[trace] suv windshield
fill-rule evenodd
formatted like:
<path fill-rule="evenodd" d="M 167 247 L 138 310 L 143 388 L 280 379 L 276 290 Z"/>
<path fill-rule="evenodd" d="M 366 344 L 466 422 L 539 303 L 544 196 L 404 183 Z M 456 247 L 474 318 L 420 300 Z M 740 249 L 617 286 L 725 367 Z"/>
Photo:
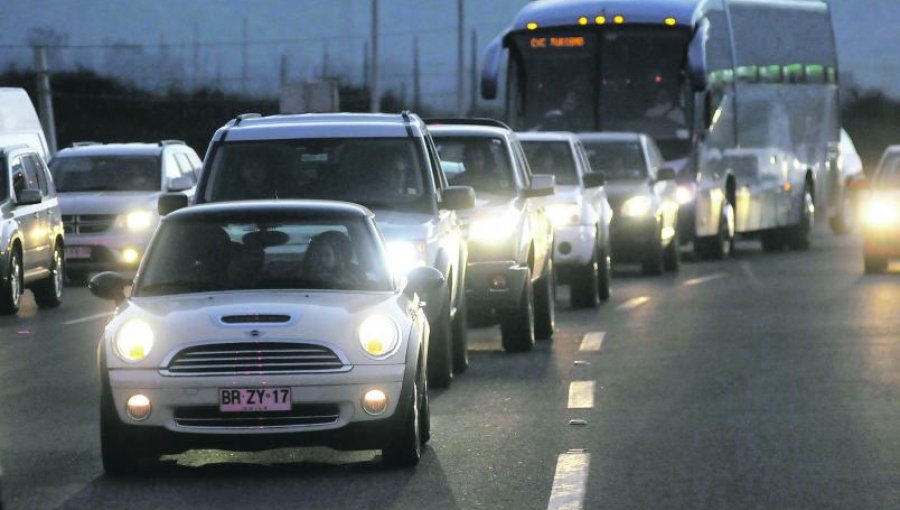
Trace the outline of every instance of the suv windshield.
<path fill-rule="evenodd" d="M 443 164 L 443 168 L 450 185 L 458 185 L 471 186 L 477 192 L 503 194 L 511 194 L 516 190 L 511 161 L 503 140 L 498 138 L 478 137 L 442 137 L 432 134 Z"/>
<path fill-rule="evenodd" d="M 602 142 L 592 141 L 583 141 L 593 172 L 605 172 L 608 180 L 641 180 L 647 178 L 644 156 L 640 143 L 636 142 L 618 142 L 606 141 Z"/>
<path fill-rule="evenodd" d="M 390 277 L 372 232 L 363 220 L 349 219 L 340 221 L 316 219 L 307 221 L 225 221 L 203 220 L 176 221 L 163 223 L 148 253 L 135 288 L 135 296 L 140 297 L 215 291 L 262 289 L 307 289 L 387 291 L 391 289 Z"/>
<path fill-rule="evenodd" d="M 891 154 L 885 158 L 877 174 L 875 183 L 877 187 L 894 188 L 900 187 L 900 154 Z"/>
<path fill-rule="evenodd" d="M 206 202 L 255 199 L 290 198 L 338 200 L 362 204 L 372 208 L 386 208 L 427 212 L 431 210 L 425 179 L 428 175 L 421 157 L 421 146 L 413 139 L 378 139 L 345 138 L 341 139 L 297 139 L 223 143 L 216 148 L 210 167 L 209 177 L 203 197 Z"/>
<path fill-rule="evenodd" d="M 566 142 L 526 141 L 522 140 L 522 144 L 530 166 L 534 174 L 556 175 L 556 185 L 578 185 L 577 169 L 570 144 Z"/>
<path fill-rule="evenodd" d="M 161 187 L 161 165 L 159 157 L 155 156 L 64 156 L 53 159 L 49 165 L 58 192 L 119 191 L 159 191 Z"/>

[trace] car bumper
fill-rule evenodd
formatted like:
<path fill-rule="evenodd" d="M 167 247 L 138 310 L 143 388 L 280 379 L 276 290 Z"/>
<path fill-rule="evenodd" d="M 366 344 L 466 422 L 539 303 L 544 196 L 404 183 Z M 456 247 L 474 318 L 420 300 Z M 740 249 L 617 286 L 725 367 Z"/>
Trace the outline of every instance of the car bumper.
<path fill-rule="evenodd" d="M 382 433 L 389 433 L 402 401 L 401 394 L 413 384 L 406 364 L 387 365 L 356 365 L 348 372 L 324 374 L 207 377 L 189 376 L 163 376 L 156 370 L 113 369 L 109 371 L 110 389 L 119 418 L 124 424 L 177 436 L 189 443 L 214 444 L 245 443 L 251 450 L 263 443 L 276 443 L 314 445 L 353 445 L 345 436 L 349 430 L 380 432 L 373 434 L 363 433 L 363 437 L 373 440 L 363 446 L 377 448 L 386 440 Z M 305 423 L 284 425 L 284 421 L 265 420 L 251 426 L 232 424 L 231 419 L 237 417 L 251 417 L 252 413 L 218 413 L 219 389 L 256 388 L 290 388 L 293 407 L 291 416 L 301 418 Z M 371 416 L 364 411 L 361 404 L 364 394 L 371 389 L 381 389 L 388 397 L 387 409 L 380 416 Z M 143 394 L 150 399 L 152 412 L 143 422 L 132 419 L 126 413 L 126 401 L 134 394 Z M 305 409 L 318 407 L 315 413 L 305 415 Z M 201 424 L 197 419 L 198 415 L 206 422 Z M 322 412 L 320 408 L 329 408 L 329 413 Z M 256 437 L 256 443 L 246 443 Z M 390 430 L 381 431 L 384 426 Z"/>
<path fill-rule="evenodd" d="M 557 267 L 566 266 L 582 266 L 591 262 L 596 244 L 596 231 L 593 225 L 578 225 L 572 226 L 556 227 L 554 231 L 554 245 L 553 262 Z"/>
<path fill-rule="evenodd" d="M 68 271 L 89 272 L 97 272 L 110 270 L 117 271 L 136 271 L 142 257 L 149 242 L 149 235 L 84 235 L 66 234 L 66 263 Z M 138 256 L 136 260 L 129 260 L 124 254 L 129 250 L 135 250 Z M 83 252 L 74 256 L 75 252 Z"/>
<path fill-rule="evenodd" d="M 660 243 L 658 228 L 655 218 L 624 218 L 614 219 L 610 226 L 610 235 L 613 262 L 621 262 L 640 261 L 645 254 Z"/>
<path fill-rule="evenodd" d="M 900 226 L 894 226 L 890 228 L 879 228 L 867 227 L 864 232 L 864 251 L 867 256 L 892 259 L 893 258 L 900 258 Z"/>
<path fill-rule="evenodd" d="M 466 284 L 466 296 L 469 307 L 482 307 L 496 309 L 502 309 L 513 308 L 517 306 L 528 276 L 527 268 L 519 265 L 514 261 L 483 262 L 471 263 L 467 265 Z"/>

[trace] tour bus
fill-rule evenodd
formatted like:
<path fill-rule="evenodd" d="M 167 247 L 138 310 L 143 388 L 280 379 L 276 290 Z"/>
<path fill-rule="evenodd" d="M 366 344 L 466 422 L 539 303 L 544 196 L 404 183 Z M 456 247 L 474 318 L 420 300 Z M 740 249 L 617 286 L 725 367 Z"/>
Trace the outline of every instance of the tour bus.
<path fill-rule="evenodd" d="M 544 0 L 527 3 L 510 27 L 493 41 L 486 52 L 481 77 L 482 96 L 489 101 L 504 92 L 506 120 L 516 130 L 620 131 L 643 132 L 653 137 L 682 184 L 677 197 L 682 204 L 679 238 L 693 242 L 701 257 L 720 258 L 728 254 L 735 234 L 759 235 L 765 250 L 807 249 L 815 212 L 825 210 L 829 216 L 841 215 L 843 184 L 837 164 L 840 130 L 836 50 L 829 6 L 820 0 Z"/>

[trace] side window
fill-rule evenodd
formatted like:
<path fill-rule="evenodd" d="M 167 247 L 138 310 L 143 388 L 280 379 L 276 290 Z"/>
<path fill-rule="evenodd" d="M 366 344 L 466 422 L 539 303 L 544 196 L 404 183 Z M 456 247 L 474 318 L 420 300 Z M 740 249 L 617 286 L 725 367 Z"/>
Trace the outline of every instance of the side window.
<path fill-rule="evenodd" d="M 163 158 L 164 173 L 166 180 L 169 180 L 181 177 L 182 173 L 180 169 L 173 153 L 168 151 Z"/>
<path fill-rule="evenodd" d="M 193 166 L 190 161 L 188 157 L 185 153 L 179 153 L 175 155 L 177 163 L 181 173 L 181 176 L 190 178 L 192 182 L 196 182 L 196 177 Z"/>
<path fill-rule="evenodd" d="M 525 156 L 524 150 L 519 141 L 517 139 L 512 142 L 511 147 L 515 156 L 517 166 L 521 169 L 522 173 L 521 177 L 524 189 L 529 189 L 531 186 L 531 177 L 532 173 Z"/>
<path fill-rule="evenodd" d="M 33 164 L 30 160 L 30 158 L 26 156 L 26 157 L 17 158 L 17 162 L 18 170 L 13 170 L 14 182 L 18 174 L 21 174 L 22 187 L 20 188 L 18 183 L 14 183 L 14 186 L 17 193 L 24 189 L 40 189 L 40 183 L 38 179 L 38 169 L 34 168 Z"/>
<path fill-rule="evenodd" d="M 590 162 L 585 149 L 581 142 L 577 142 L 576 146 L 576 150 L 581 163 L 582 168 L 584 173 L 590 173 L 593 171 L 591 167 Z"/>
<path fill-rule="evenodd" d="M 433 169 L 433 174 L 436 186 L 440 189 L 444 189 L 449 185 L 442 169 L 440 159 L 439 153 L 434 145 L 433 140 L 430 136 L 425 137 L 427 150 L 429 157 L 430 163 Z"/>
<path fill-rule="evenodd" d="M 46 197 L 50 194 L 47 176 L 40 161 L 36 155 L 29 155 L 22 158 L 26 171 L 26 177 L 28 180 L 28 188 L 40 189 L 42 195 Z"/>
<path fill-rule="evenodd" d="M 12 190 L 13 196 L 17 196 L 28 187 L 28 185 L 25 168 L 22 157 L 14 157 L 10 163 L 10 172 L 12 184 Z"/>

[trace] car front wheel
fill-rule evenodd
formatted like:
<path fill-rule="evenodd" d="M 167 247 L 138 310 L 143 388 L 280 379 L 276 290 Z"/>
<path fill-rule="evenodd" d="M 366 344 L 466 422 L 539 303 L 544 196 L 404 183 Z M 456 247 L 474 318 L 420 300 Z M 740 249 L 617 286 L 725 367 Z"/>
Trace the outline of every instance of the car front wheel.
<path fill-rule="evenodd" d="M 428 348 L 428 374 L 430 384 L 437 388 L 446 388 L 450 386 L 453 376 L 453 344 L 451 322 L 449 309 L 450 305 L 450 299 L 449 288 L 442 293 L 442 300 L 441 307 L 431 326 L 431 335 Z"/>
<path fill-rule="evenodd" d="M 33 289 L 34 296 L 37 304 L 40 308 L 51 308 L 58 307 L 62 301 L 62 296 L 65 279 L 64 256 L 62 247 L 57 245 L 54 250 L 50 271 L 50 276 L 37 284 Z"/>
<path fill-rule="evenodd" d="M 19 311 L 23 286 L 23 275 L 21 259 L 17 250 L 13 249 L 10 253 L 9 259 L 8 276 L 5 283 L 2 286 L 0 298 L 0 314 L 10 315 L 15 314 Z"/>
<path fill-rule="evenodd" d="M 422 436 L 423 413 L 427 411 L 427 406 L 423 406 L 421 393 L 419 392 L 418 383 L 413 383 L 412 390 L 407 406 L 406 413 L 403 419 L 400 432 L 395 439 L 382 449 L 382 457 L 385 465 L 398 468 L 408 468 L 416 466 L 421 458 L 423 442 Z"/>
<path fill-rule="evenodd" d="M 516 307 L 511 310 L 503 310 L 500 314 L 500 324 L 502 344 L 506 352 L 524 352 L 529 351 L 533 348 L 535 341 L 535 322 L 533 287 L 530 270 L 526 270 L 525 284 Z"/>
<path fill-rule="evenodd" d="M 556 289 L 552 260 L 548 258 L 547 267 L 544 274 L 535 284 L 534 302 L 535 304 L 535 338 L 543 340 L 550 339 L 553 335 L 555 327 L 555 287 Z"/>

